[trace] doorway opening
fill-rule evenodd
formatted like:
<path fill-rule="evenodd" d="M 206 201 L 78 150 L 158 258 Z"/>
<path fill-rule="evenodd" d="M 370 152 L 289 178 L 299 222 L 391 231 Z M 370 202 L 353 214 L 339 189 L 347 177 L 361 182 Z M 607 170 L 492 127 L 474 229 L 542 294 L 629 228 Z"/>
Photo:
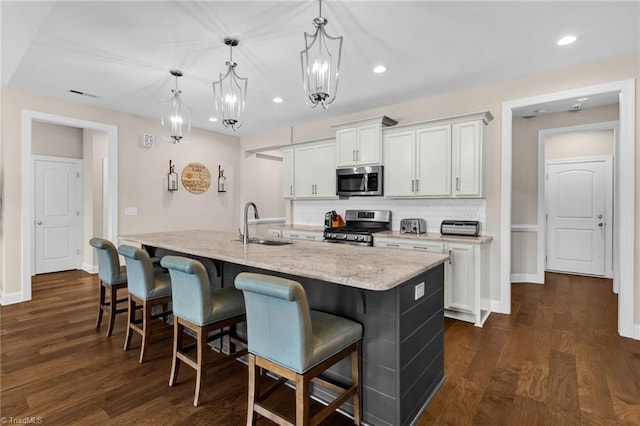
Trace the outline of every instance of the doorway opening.
<path fill-rule="evenodd" d="M 111 240 L 116 240 L 118 229 L 118 156 L 118 130 L 117 126 L 29 110 L 22 110 L 22 179 L 21 186 L 23 219 L 21 232 L 22 248 L 21 279 L 21 295 L 10 303 L 16 303 L 31 300 L 31 278 L 34 273 L 34 224 L 35 220 L 34 191 L 34 167 L 32 157 L 32 125 L 34 121 L 92 130 L 106 133 L 108 146 L 107 151 L 108 171 L 106 205 L 107 213 L 104 217 L 106 232 L 105 236 Z"/>
<path fill-rule="evenodd" d="M 495 311 L 508 314 L 511 310 L 511 251 L 512 237 L 511 233 L 512 179 L 512 152 L 513 111 L 518 108 L 550 102 L 578 98 L 607 93 L 617 93 L 619 98 L 619 132 L 616 156 L 619 160 L 616 165 L 616 193 L 614 199 L 615 222 L 619 229 L 625 230 L 613 244 L 616 257 L 614 265 L 614 287 L 619 288 L 618 307 L 618 332 L 621 336 L 640 339 L 640 327 L 634 326 L 634 254 L 635 204 L 635 80 L 626 80 L 505 102 L 502 107 L 501 210 L 501 230 L 500 301 L 491 308 Z"/>

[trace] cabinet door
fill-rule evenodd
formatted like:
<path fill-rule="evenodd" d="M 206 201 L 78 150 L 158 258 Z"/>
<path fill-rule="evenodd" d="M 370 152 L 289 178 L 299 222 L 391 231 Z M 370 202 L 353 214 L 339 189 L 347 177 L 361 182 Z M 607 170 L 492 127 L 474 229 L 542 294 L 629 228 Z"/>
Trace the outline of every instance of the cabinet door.
<path fill-rule="evenodd" d="M 458 311 L 473 313 L 475 308 L 474 303 L 474 259 L 473 244 L 444 243 L 445 254 L 449 254 L 450 258 L 445 264 L 445 308 Z"/>
<path fill-rule="evenodd" d="M 296 147 L 294 155 L 294 180 L 295 184 L 294 189 L 294 194 L 296 198 L 314 198 L 317 171 L 316 148 L 315 146 Z"/>
<path fill-rule="evenodd" d="M 384 190 L 385 196 L 394 197 L 406 196 L 413 197 L 414 193 L 414 157 L 415 135 L 414 130 L 384 135 L 384 156 L 385 160 L 384 177 Z"/>
<path fill-rule="evenodd" d="M 451 196 L 451 125 L 444 125 L 431 128 L 419 129 L 416 133 L 416 195 L 421 196 L 446 197 Z"/>
<path fill-rule="evenodd" d="M 380 164 L 381 148 L 381 127 L 378 123 L 374 124 L 358 127 L 357 132 L 357 146 L 356 159 L 358 165 Z"/>
<path fill-rule="evenodd" d="M 336 198 L 336 146 L 333 142 L 329 144 L 319 145 L 316 148 L 317 172 L 315 195 L 316 197 L 331 198 Z"/>
<path fill-rule="evenodd" d="M 454 124 L 452 133 L 453 147 L 453 164 L 454 190 L 454 195 L 458 197 L 482 197 L 482 142 L 481 123 L 479 120 L 470 122 Z"/>
<path fill-rule="evenodd" d="M 294 198 L 294 149 L 287 149 L 283 151 L 283 168 L 282 185 L 283 197 L 286 199 Z"/>
<path fill-rule="evenodd" d="M 336 133 L 336 146 L 337 152 L 336 163 L 337 167 L 356 165 L 357 137 L 357 132 L 356 128 L 338 130 Z"/>

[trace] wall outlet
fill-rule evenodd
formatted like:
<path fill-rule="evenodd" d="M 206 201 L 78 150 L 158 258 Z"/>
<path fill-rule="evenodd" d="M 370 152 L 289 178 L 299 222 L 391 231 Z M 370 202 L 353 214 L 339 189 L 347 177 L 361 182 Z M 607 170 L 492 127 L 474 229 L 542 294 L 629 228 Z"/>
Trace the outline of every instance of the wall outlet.
<path fill-rule="evenodd" d="M 415 291 L 415 300 L 417 300 L 422 297 L 424 296 L 425 290 L 425 284 L 426 283 L 422 282 L 418 284 L 416 284 L 414 289 Z"/>
<path fill-rule="evenodd" d="M 125 207 L 124 210 L 124 215 L 127 216 L 137 216 L 138 212 L 136 207 Z"/>

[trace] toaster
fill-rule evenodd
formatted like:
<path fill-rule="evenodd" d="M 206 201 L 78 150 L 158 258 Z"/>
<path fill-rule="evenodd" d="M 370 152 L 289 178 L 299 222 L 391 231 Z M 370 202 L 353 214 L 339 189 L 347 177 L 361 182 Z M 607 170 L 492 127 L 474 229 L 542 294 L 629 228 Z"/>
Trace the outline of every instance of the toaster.
<path fill-rule="evenodd" d="M 408 218 L 406 219 L 402 219 L 400 223 L 400 233 L 426 233 L 426 220 L 419 218 Z"/>

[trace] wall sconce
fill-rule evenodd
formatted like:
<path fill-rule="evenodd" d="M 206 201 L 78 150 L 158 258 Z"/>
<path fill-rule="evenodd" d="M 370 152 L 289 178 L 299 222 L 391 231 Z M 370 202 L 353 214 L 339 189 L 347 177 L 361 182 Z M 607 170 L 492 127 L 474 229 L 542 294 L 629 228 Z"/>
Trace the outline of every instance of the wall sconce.
<path fill-rule="evenodd" d="M 174 169 L 175 165 L 173 165 L 171 160 L 170 159 L 169 165 L 170 165 L 169 169 L 168 178 L 168 190 L 171 191 L 177 191 L 178 189 L 178 176 Z"/>
<path fill-rule="evenodd" d="M 224 173 L 224 171 L 219 164 L 218 188 L 218 192 L 226 192 L 227 189 L 226 178 L 223 173 Z"/>

